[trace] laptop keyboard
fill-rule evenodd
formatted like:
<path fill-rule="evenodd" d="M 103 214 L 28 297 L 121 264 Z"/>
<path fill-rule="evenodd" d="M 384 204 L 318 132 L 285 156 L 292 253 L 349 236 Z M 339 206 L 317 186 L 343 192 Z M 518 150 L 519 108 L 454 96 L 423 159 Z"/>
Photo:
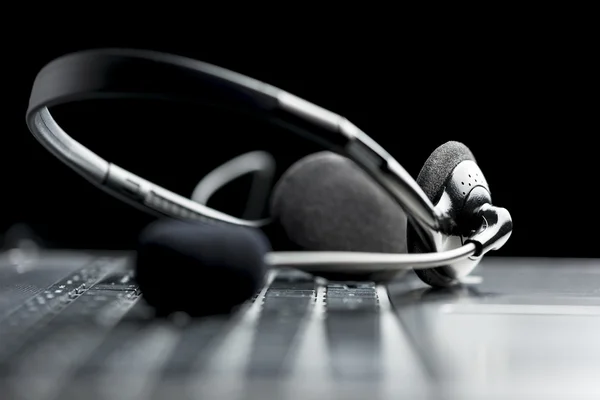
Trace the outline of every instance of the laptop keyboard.
<path fill-rule="evenodd" d="M 270 283 L 232 315 L 191 320 L 180 314 L 168 319 L 154 319 L 151 311 L 144 303 L 131 271 L 118 259 L 98 258 L 26 299 L 23 303 L 3 316 L 0 326 L 0 382 L 5 393 L 21 398 L 52 399 L 81 398 L 153 398 L 164 392 L 168 382 L 178 382 L 176 392 L 196 393 L 188 384 L 224 370 L 245 380 L 269 381 L 289 379 L 299 368 L 302 349 L 312 325 L 320 322 L 325 344 L 328 374 L 340 380 L 375 379 L 381 372 L 377 365 L 379 358 L 379 298 L 376 286 L 372 283 L 337 282 L 328 284 L 316 281 L 312 276 L 294 271 L 282 271 L 272 277 Z M 237 348 L 240 354 L 228 354 Z M 351 355 L 360 352 L 360 358 Z"/>
<path fill-rule="evenodd" d="M 497 393 L 500 398 L 531 398 L 530 393 L 544 394 L 544 398 L 599 398 L 597 380 L 600 299 L 598 289 L 600 275 L 597 261 L 489 260 L 480 268 L 482 284 L 448 290 L 432 290 L 410 275 L 383 288 L 371 282 L 327 282 L 293 270 L 282 270 L 269 278 L 269 283 L 231 315 L 191 319 L 179 314 L 157 320 L 143 301 L 125 256 L 101 257 L 73 252 L 74 256 L 38 257 L 36 268 L 0 267 L 0 400 L 27 399 L 143 400 L 216 398 L 237 399 L 350 399 L 429 398 L 468 399 L 483 398 L 482 393 Z M 227 285 L 222 286 L 223 293 L 215 292 L 215 301 L 226 294 Z M 560 375 L 562 379 L 549 381 L 543 377 Z"/>

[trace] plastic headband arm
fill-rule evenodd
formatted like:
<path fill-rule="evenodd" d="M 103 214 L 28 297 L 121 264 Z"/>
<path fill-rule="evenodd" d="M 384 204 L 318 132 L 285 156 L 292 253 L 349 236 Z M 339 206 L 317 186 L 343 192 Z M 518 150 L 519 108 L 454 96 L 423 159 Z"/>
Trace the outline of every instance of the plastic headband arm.
<path fill-rule="evenodd" d="M 150 212 L 177 218 L 189 218 L 259 227 L 267 224 L 268 220 L 249 221 L 233 217 L 173 193 L 125 170 L 103 159 L 68 136 L 53 120 L 48 108 L 55 105 L 91 99 L 112 98 L 148 98 L 208 104 L 252 113 L 316 141 L 327 148 L 350 158 L 363 168 L 388 192 L 411 217 L 426 247 L 434 252 L 436 239 L 443 230 L 444 220 L 436 212 L 432 204 L 418 185 L 393 157 L 347 119 L 277 88 L 231 71 L 213 65 L 179 56 L 140 50 L 105 49 L 86 51 L 63 56 L 47 64 L 39 73 L 33 85 L 27 116 L 27 123 L 32 133 L 55 155 L 91 181 L 113 194 Z"/>

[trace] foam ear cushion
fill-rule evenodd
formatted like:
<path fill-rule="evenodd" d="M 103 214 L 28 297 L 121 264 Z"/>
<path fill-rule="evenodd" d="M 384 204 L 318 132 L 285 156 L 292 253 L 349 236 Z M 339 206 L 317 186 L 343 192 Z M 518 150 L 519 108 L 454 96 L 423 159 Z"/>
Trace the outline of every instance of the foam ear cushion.
<path fill-rule="evenodd" d="M 419 174 L 416 180 L 424 192 L 434 205 L 438 203 L 444 190 L 446 184 L 456 166 L 463 161 L 470 160 L 475 161 L 475 158 L 471 151 L 462 143 L 454 141 L 450 141 L 436 148 L 426 161 Z M 408 248 L 411 253 L 422 253 L 424 251 L 416 234 L 409 226 L 407 230 L 407 240 Z M 433 270 L 416 270 L 417 275 L 426 283 L 432 284 L 433 275 Z"/>
<path fill-rule="evenodd" d="M 443 192 L 446 182 L 454 169 L 460 162 L 468 160 L 476 161 L 473 154 L 464 144 L 454 141 L 450 141 L 436 148 L 429 157 L 422 168 L 416 180 L 427 196 L 431 200 L 434 205 L 438 202 Z"/>
<path fill-rule="evenodd" d="M 271 215 L 276 218 L 293 241 L 306 250 L 327 251 L 406 252 L 405 234 L 406 218 L 404 213 L 391 197 L 351 160 L 328 151 L 313 154 L 303 158 L 287 170 L 274 189 L 271 206 Z"/>
<path fill-rule="evenodd" d="M 359 167 L 351 160 L 331 152 L 326 151 L 310 155 L 297 162 L 285 172 L 272 192 L 271 215 L 283 232 L 299 249 L 315 251 L 344 251 L 406 253 L 406 215 L 397 203 Z M 340 275 L 332 279 L 344 279 Z"/>

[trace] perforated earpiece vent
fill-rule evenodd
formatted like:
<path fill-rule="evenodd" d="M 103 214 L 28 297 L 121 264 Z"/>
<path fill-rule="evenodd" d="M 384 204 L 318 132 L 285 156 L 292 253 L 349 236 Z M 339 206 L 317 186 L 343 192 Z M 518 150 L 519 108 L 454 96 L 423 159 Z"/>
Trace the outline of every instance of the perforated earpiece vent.
<path fill-rule="evenodd" d="M 489 191 L 488 183 L 478 165 L 473 160 L 466 160 L 457 165 L 449 178 L 447 185 L 449 185 L 451 190 L 455 190 L 458 193 L 460 193 L 465 196 L 475 187 L 483 187 Z"/>

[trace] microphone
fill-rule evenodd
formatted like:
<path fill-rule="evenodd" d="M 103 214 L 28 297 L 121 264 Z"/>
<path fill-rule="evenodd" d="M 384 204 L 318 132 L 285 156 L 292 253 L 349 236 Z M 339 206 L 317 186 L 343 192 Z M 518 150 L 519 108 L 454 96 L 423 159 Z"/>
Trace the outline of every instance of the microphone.
<path fill-rule="evenodd" d="M 264 235 L 257 229 L 221 224 L 209 225 L 194 221 L 169 220 L 158 220 L 145 228 L 139 237 L 135 265 L 135 278 L 146 302 L 155 309 L 158 315 L 164 316 L 177 311 L 185 312 L 192 317 L 227 313 L 248 299 L 262 288 L 266 274 L 265 254 L 270 250 L 270 244 Z"/>
<path fill-rule="evenodd" d="M 480 257 L 484 250 L 491 250 L 494 246 L 493 242 L 507 239 L 507 226 L 504 219 L 505 214 L 492 206 L 482 208 L 482 214 L 498 217 L 492 227 L 504 227 L 500 229 L 483 230 L 478 233 L 483 240 L 478 239 L 476 235 L 469 243 L 456 249 L 432 254 L 400 254 L 333 251 L 270 252 L 270 243 L 259 229 L 226 225 L 210 225 L 195 221 L 160 220 L 147 227 L 140 236 L 135 265 L 136 280 L 146 302 L 154 308 L 159 316 L 179 311 L 195 316 L 228 313 L 257 293 L 265 282 L 267 268 L 291 267 L 320 276 L 335 275 L 358 279 L 369 274 L 430 268 L 461 260 L 473 256 Z"/>

